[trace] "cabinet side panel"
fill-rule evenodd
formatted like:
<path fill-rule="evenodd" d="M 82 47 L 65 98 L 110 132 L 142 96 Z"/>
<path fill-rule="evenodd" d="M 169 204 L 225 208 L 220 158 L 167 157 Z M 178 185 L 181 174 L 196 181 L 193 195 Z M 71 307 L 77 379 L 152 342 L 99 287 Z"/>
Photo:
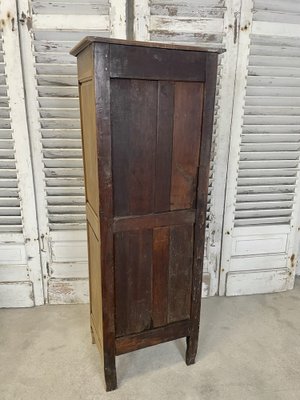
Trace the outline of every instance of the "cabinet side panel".
<path fill-rule="evenodd" d="M 85 181 L 86 193 L 86 201 L 91 207 L 96 215 L 99 216 L 99 203 L 98 180 L 98 163 L 96 130 L 95 109 L 95 100 L 93 81 L 91 80 L 81 83 L 80 84 L 80 97 L 81 117 L 82 135 L 84 158 Z"/>
<path fill-rule="evenodd" d="M 88 240 L 89 260 L 90 291 L 90 295 L 91 317 L 94 331 L 99 341 L 98 345 L 100 351 L 102 351 L 103 339 L 103 332 L 102 309 L 102 296 L 101 277 L 100 258 L 100 254 L 101 248 L 100 243 L 89 223 L 87 225 Z"/>
<path fill-rule="evenodd" d="M 93 77 L 93 47 L 89 46 L 86 48 L 78 55 L 77 62 L 78 79 L 79 81 L 86 80 Z"/>

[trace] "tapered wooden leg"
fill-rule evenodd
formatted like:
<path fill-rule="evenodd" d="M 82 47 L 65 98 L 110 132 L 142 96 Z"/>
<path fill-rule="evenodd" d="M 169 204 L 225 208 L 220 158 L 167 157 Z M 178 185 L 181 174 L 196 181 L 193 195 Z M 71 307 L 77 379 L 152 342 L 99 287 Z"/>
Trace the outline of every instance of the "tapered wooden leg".
<path fill-rule="evenodd" d="M 186 338 L 187 345 L 186 354 L 186 363 L 187 365 L 191 365 L 195 363 L 196 355 L 197 355 L 198 341 L 198 332 L 196 332 L 196 333 Z"/>
<path fill-rule="evenodd" d="M 110 361 L 106 360 L 104 368 L 104 372 L 106 387 L 106 392 L 114 390 L 117 388 L 117 378 L 116 374 L 115 357 L 112 358 L 114 359 L 108 360 Z"/>

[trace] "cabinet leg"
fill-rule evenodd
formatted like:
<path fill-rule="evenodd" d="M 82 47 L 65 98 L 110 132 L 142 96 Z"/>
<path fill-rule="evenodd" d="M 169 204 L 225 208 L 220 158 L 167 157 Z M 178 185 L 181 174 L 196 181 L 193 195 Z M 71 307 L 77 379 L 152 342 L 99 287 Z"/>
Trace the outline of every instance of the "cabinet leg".
<path fill-rule="evenodd" d="M 104 368 L 105 381 L 106 385 L 106 390 L 107 392 L 110 391 L 117 389 L 117 380 L 115 362 L 115 358 L 112 362 L 108 363 L 105 364 L 107 364 Z"/>
<path fill-rule="evenodd" d="M 187 365 L 191 365 L 195 363 L 196 356 L 197 352 L 198 342 L 198 332 L 196 335 L 192 335 L 187 337 L 186 340 L 187 344 L 186 355 L 186 363 Z"/>

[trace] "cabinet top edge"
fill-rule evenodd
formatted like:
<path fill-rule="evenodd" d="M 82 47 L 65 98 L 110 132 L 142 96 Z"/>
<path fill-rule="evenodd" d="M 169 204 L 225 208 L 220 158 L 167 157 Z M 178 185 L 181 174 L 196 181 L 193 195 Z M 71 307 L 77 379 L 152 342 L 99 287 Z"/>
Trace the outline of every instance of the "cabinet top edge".
<path fill-rule="evenodd" d="M 74 46 L 70 52 L 71 55 L 76 56 L 83 50 L 88 46 L 93 43 L 103 43 L 124 45 L 142 47 L 158 48 L 167 49 L 183 50 L 203 52 L 207 52 L 220 54 L 227 51 L 223 48 L 203 47 L 190 45 L 183 45 L 167 43 L 153 42 L 134 41 L 121 39 L 116 39 L 108 38 L 93 36 L 87 36 L 80 41 L 77 45 Z"/>

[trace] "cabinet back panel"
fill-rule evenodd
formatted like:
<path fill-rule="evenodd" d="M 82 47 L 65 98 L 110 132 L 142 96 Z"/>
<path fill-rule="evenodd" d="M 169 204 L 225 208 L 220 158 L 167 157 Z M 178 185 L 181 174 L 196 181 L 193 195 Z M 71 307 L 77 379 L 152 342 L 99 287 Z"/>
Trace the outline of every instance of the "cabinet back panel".
<path fill-rule="evenodd" d="M 153 211 L 154 193 L 156 130 L 157 90 L 157 82 L 151 81 L 115 79 L 111 81 L 111 95 L 112 99 L 111 104 L 113 172 L 114 192 L 114 214 L 120 216 L 139 214 L 147 214 Z"/>
<path fill-rule="evenodd" d="M 152 230 L 140 230 L 138 231 L 122 232 L 115 234 L 115 281 L 116 303 L 116 336 L 120 336 L 143 331 L 151 327 L 152 277 Z"/>
<path fill-rule="evenodd" d="M 111 93 L 112 147 L 114 194 L 114 216 L 141 215 L 173 210 L 190 209 L 195 207 L 201 132 L 203 93 L 203 84 L 192 82 L 168 82 L 143 80 L 111 79 Z"/>
<path fill-rule="evenodd" d="M 203 82 L 205 79 L 205 70 L 206 54 L 202 52 L 178 50 L 140 47 L 128 47 L 120 45 L 111 45 L 110 66 L 110 73 L 111 77 L 142 79 L 147 79 L 173 81 L 181 80 L 184 81 L 193 81 Z"/>
<path fill-rule="evenodd" d="M 120 232 L 115 234 L 115 284 L 116 306 L 116 336 L 119 337 L 140 332 L 190 318 L 192 275 L 193 253 L 193 224 L 187 224 L 168 227 Z"/>

